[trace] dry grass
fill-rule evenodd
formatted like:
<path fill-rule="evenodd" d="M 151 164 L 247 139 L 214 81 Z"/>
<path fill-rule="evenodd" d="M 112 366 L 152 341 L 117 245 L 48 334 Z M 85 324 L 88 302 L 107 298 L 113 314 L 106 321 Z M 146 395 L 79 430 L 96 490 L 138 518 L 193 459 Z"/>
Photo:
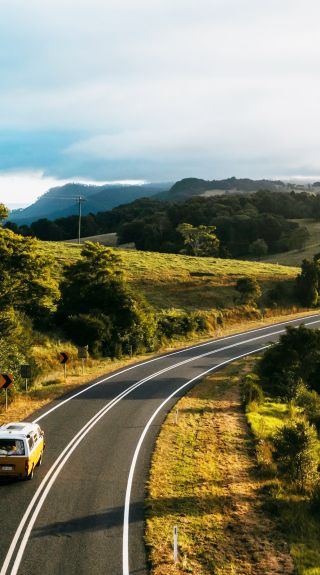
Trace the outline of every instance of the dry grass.
<path fill-rule="evenodd" d="M 264 573 L 271 575 L 282 575 L 293 573 L 293 564 L 284 540 L 273 521 L 261 509 L 265 497 L 262 493 L 263 481 L 259 476 L 252 453 L 250 435 L 240 403 L 238 382 L 241 371 L 247 369 L 246 361 L 231 366 L 207 379 L 176 404 L 179 410 L 178 423 L 174 424 L 174 413 L 169 415 L 158 439 L 153 459 L 147 504 L 147 518 L 146 540 L 150 553 L 152 575 L 164 575 L 190 573 L 197 575 L 260 575 Z M 174 525 L 178 526 L 180 537 L 180 554 L 178 564 L 174 565 L 172 558 L 172 530 Z"/>

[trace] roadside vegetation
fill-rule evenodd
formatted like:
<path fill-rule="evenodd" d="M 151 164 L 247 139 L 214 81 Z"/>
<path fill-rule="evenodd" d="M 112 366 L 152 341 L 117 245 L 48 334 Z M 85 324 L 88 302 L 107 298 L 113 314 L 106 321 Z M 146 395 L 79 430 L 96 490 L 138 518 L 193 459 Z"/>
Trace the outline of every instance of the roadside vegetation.
<path fill-rule="evenodd" d="M 33 238 L 18 235 L 8 229 L 0 228 L 0 267 L 1 285 L 0 289 L 1 365 L 2 373 L 12 373 L 14 377 L 14 388 L 8 391 L 9 404 L 20 401 L 26 384 L 20 372 L 21 365 L 29 365 L 33 374 L 29 384 L 29 398 L 45 397 L 48 402 L 61 386 L 62 366 L 58 363 L 61 350 L 69 356 L 69 365 L 77 366 L 78 361 L 78 348 L 88 348 L 91 363 L 95 363 L 99 374 L 100 362 L 106 358 L 109 362 L 138 357 L 172 346 L 177 346 L 239 328 L 239 324 L 262 321 L 298 311 L 293 292 L 295 269 L 274 265 L 208 257 L 115 250 L 91 242 L 80 246 L 65 243 L 41 242 Z M 208 236 L 206 230 L 200 244 L 202 250 L 213 241 L 217 245 L 213 228 Z M 198 246 L 192 226 L 184 230 L 186 241 Z M 0 396 L 0 410 L 5 401 L 3 391 Z M 7 214 L 3 207 L 2 216 Z M 41 386 L 47 387 L 44 393 Z M 91 376 L 95 369 L 92 365 Z"/>
<path fill-rule="evenodd" d="M 314 332 L 302 327 L 295 330 L 290 328 L 278 344 L 273 344 L 258 361 L 248 358 L 226 368 L 195 387 L 175 405 L 162 428 L 153 457 L 146 503 L 147 516 L 146 537 L 152 575 L 192 573 L 199 575 L 244 575 L 277 574 L 320 575 L 319 535 L 320 523 L 319 499 L 320 485 L 319 467 L 320 457 L 319 425 L 320 417 L 320 398 L 314 378 L 317 361 L 319 331 Z M 179 529 L 179 562 L 173 563 L 172 532 L 174 525 Z"/>
<path fill-rule="evenodd" d="M 267 480 L 262 477 L 255 461 L 252 438 L 245 418 L 240 395 L 240 381 L 247 370 L 247 361 L 238 362 L 207 378 L 178 402 L 163 426 L 157 441 L 153 457 L 146 503 L 146 539 L 152 575 L 163 575 L 191 573 L 198 575 L 260 575 L 264 573 L 275 575 L 293 573 L 293 564 L 285 536 L 280 530 L 278 518 L 262 510 L 271 497 L 266 491 Z M 176 565 L 173 561 L 173 526 L 178 526 L 179 540 L 179 559 Z"/>

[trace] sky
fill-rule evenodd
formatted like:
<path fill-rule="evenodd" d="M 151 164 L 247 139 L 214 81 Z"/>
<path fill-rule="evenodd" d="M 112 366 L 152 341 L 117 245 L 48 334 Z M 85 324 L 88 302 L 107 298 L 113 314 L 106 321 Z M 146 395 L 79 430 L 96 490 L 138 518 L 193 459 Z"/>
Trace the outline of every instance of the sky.
<path fill-rule="evenodd" d="M 318 36 L 320 4 L 315 0 L 94 0 L 0 0 L 0 202 L 20 205 L 30 203 L 50 187 L 67 181 L 102 182 L 117 180 L 173 181 L 186 177 L 217 179 L 228 177 L 274 178 L 299 176 L 320 179 L 320 113 L 320 44 Z"/>

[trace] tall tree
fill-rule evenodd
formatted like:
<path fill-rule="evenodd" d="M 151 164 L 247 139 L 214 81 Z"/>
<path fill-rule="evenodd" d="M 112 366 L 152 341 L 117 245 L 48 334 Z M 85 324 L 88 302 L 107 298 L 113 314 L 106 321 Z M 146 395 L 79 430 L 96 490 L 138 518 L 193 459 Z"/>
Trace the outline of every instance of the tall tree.
<path fill-rule="evenodd" d="M 296 281 L 296 293 L 299 300 L 302 305 L 310 307 L 314 307 L 318 304 L 319 296 L 319 290 L 320 268 L 319 262 L 316 258 L 312 261 L 304 259 L 301 266 L 301 273 L 297 276 Z"/>
<path fill-rule="evenodd" d="M 177 227 L 177 231 L 182 235 L 185 244 L 193 256 L 215 256 L 218 252 L 220 242 L 215 233 L 216 227 L 214 226 L 207 226 L 201 225 L 197 227 L 187 223 L 182 223 Z"/>
<path fill-rule="evenodd" d="M 155 331 L 155 323 L 152 311 L 146 302 L 130 289 L 125 279 L 122 267 L 122 259 L 116 251 L 96 243 L 86 242 L 83 247 L 81 259 L 65 269 L 65 277 L 61 285 L 61 291 L 62 297 L 59 305 L 58 318 L 67 333 L 79 345 L 86 343 L 90 346 L 91 350 L 107 355 L 119 355 L 123 352 L 151 349 L 154 343 Z M 86 336 L 88 341 L 83 342 Z"/>

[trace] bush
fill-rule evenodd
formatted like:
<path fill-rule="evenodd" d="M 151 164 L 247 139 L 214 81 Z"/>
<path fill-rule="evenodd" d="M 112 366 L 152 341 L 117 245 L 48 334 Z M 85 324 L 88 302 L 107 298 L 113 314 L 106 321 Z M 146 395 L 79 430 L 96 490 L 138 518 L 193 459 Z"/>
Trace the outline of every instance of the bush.
<path fill-rule="evenodd" d="M 108 343 L 111 337 L 111 328 L 110 319 L 102 314 L 97 314 L 97 316 L 86 314 L 79 314 L 68 318 L 64 326 L 65 332 L 75 343 L 77 345 L 81 347 L 88 345 L 90 353 L 95 357 L 99 357 L 101 355 L 108 355 Z"/>
<path fill-rule="evenodd" d="M 15 312 L 12 308 L 0 312 L 0 364 L 2 373 L 12 373 L 14 377 L 14 386 L 17 390 L 24 388 L 25 383 L 20 374 L 20 365 L 29 363 L 34 367 L 31 355 L 32 337 L 32 329 L 31 322 L 23 314 Z M 12 396 L 13 391 L 9 392 Z"/>
<path fill-rule="evenodd" d="M 263 403 L 264 397 L 263 391 L 259 383 L 259 379 L 257 375 L 252 373 L 246 375 L 242 382 L 241 391 L 242 400 L 245 405 L 249 405 L 250 403 L 254 402 L 259 405 Z"/>
<path fill-rule="evenodd" d="M 273 438 L 274 450 L 274 458 L 278 465 L 278 469 L 297 485 L 300 490 L 309 490 L 313 488 L 317 479 L 318 457 L 317 448 L 318 444 L 317 439 L 317 433 L 315 427 L 304 419 L 290 421 L 277 431 Z"/>
<path fill-rule="evenodd" d="M 270 440 L 266 439 L 260 439 L 256 447 L 256 455 L 258 464 L 263 472 L 274 475 L 275 471 L 275 465 L 273 459 L 274 446 Z"/>
<path fill-rule="evenodd" d="M 314 487 L 311 498 L 311 509 L 313 513 L 320 517 L 320 481 L 318 481 Z"/>
<path fill-rule="evenodd" d="M 320 395 L 315 391 L 310 391 L 304 387 L 298 393 L 296 402 L 299 406 L 303 408 L 305 414 L 310 423 L 314 424 L 319 432 L 320 430 Z"/>
<path fill-rule="evenodd" d="M 261 288 L 259 284 L 255 278 L 248 277 L 238 278 L 235 288 L 238 293 L 238 301 L 243 304 L 250 303 L 256 303 L 260 297 L 262 293 Z"/>
<path fill-rule="evenodd" d="M 319 384 L 320 368 L 319 352 L 320 340 L 320 330 L 311 330 L 302 325 L 297 328 L 287 327 L 285 334 L 281 335 L 279 342 L 269 347 L 265 352 L 257 364 L 257 371 L 260 377 L 263 389 L 272 395 L 288 400 L 293 399 L 298 395 L 302 383 L 308 388 L 320 390 Z"/>
<path fill-rule="evenodd" d="M 177 310 L 171 310 L 163 313 L 158 318 L 158 328 L 159 338 L 164 337 L 170 339 L 175 336 L 186 336 L 192 333 L 202 333 L 208 331 L 208 320 L 203 314 L 195 312 L 188 314 L 176 311 Z"/>

